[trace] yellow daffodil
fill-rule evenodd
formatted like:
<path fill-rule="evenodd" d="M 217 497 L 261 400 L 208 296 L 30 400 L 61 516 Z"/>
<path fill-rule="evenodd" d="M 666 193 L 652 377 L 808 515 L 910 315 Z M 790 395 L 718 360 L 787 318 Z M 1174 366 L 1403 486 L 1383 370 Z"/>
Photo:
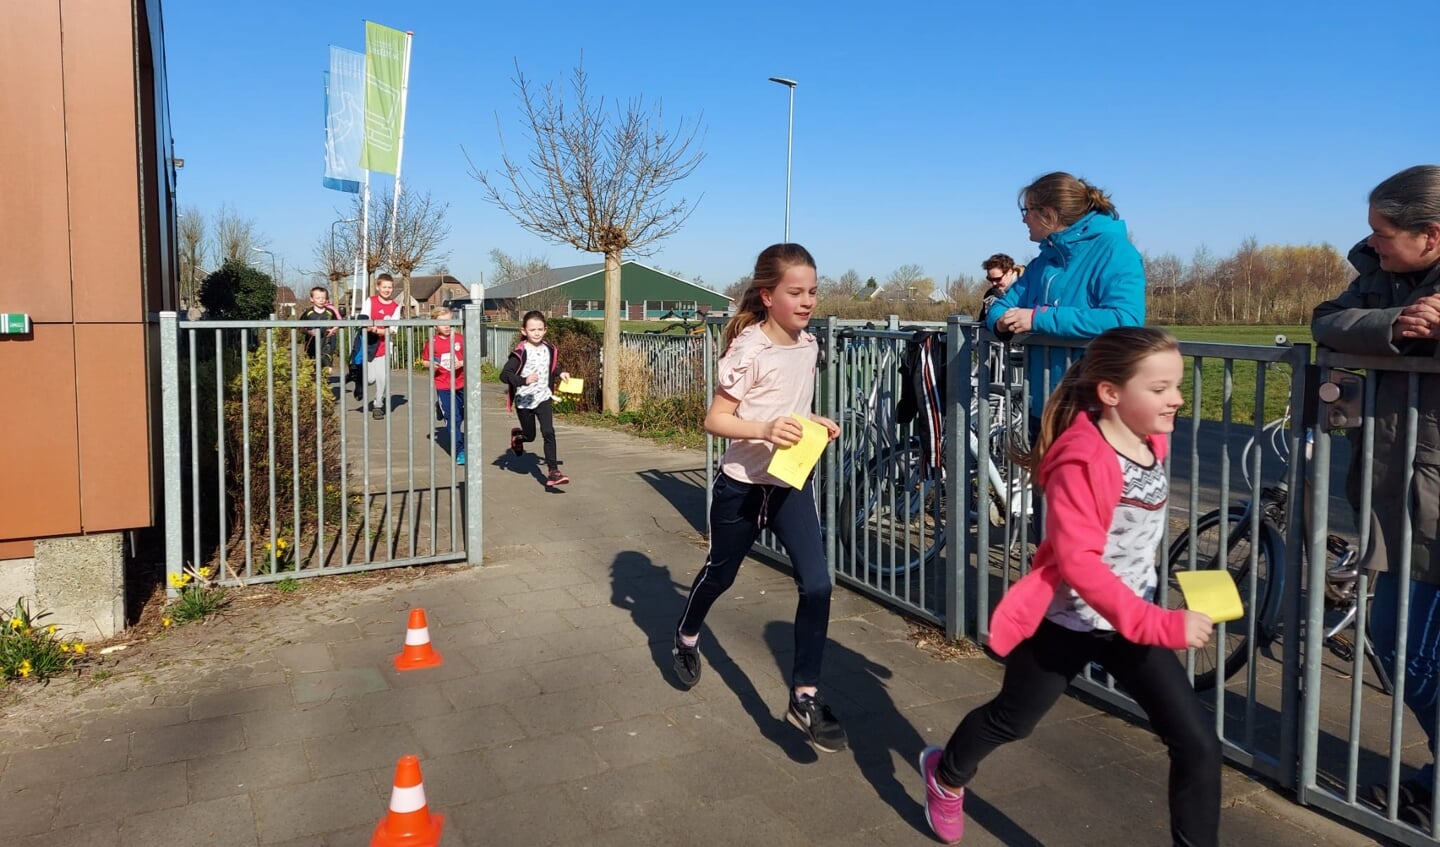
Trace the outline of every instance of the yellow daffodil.
<path fill-rule="evenodd" d="M 65 653 L 70 653 L 70 648 L 68 644 L 63 643 L 59 645 L 60 652 Z"/>
<path fill-rule="evenodd" d="M 211 568 L 207 567 L 203 567 L 198 570 L 199 576 L 203 579 L 209 579 L 211 572 Z"/>
<path fill-rule="evenodd" d="M 285 539 L 282 537 L 277 540 L 277 545 L 280 550 L 284 550 L 288 545 Z"/>
<path fill-rule="evenodd" d="M 23 626 L 23 622 L 20 618 L 16 617 L 10 620 L 10 625 L 12 629 L 19 629 Z"/>
<path fill-rule="evenodd" d="M 162 620 L 162 627 L 168 627 L 172 625 L 172 619 L 168 617 L 164 617 Z"/>
<path fill-rule="evenodd" d="M 267 542 L 264 545 L 264 549 L 268 551 L 272 549 L 272 547 L 271 543 Z"/>
<path fill-rule="evenodd" d="M 17 671 L 21 677 L 28 677 L 32 671 L 32 667 L 29 660 L 23 660 Z"/>
<path fill-rule="evenodd" d="M 52 636 L 56 633 L 57 629 L 56 625 L 51 625 L 47 627 L 47 634 Z"/>
<path fill-rule="evenodd" d="M 86 645 L 82 642 L 77 642 L 73 645 L 74 651 L 78 654 L 84 654 L 86 651 Z"/>

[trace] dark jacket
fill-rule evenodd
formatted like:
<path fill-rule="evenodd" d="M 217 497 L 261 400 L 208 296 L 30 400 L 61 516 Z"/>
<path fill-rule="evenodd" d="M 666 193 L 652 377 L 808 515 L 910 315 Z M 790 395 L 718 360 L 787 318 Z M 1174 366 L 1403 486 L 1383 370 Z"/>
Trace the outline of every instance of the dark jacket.
<path fill-rule="evenodd" d="M 1315 307 L 1311 320 L 1315 342 L 1338 352 L 1372 356 L 1414 356 L 1432 358 L 1437 356 L 1437 342 L 1424 339 L 1392 341 L 1393 324 L 1405 306 L 1425 296 L 1440 293 L 1440 264 L 1421 275 L 1396 274 L 1381 269 L 1378 256 L 1364 241 L 1351 250 L 1348 258 L 1359 274 L 1342 294 Z M 1398 507 L 1406 470 L 1403 454 L 1409 373 L 1371 370 L 1367 378 L 1375 380 L 1374 441 L 1370 546 L 1365 552 L 1365 566 L 1381 570 L 1398 567 L 1403 513 Z M 1408 500 L 1412 511 L 1411 578 L 1440 585 L 1440 420 L 1440 375 L 1418 375 L 1418 426 L 1414 472 Z M 1363 451 L 1351 449 L 1350 481 L 1358 484 Z"/>
<path fill-rule="evenodd" d="M 516 389 L 525 385 L 523 371 L 527 357 L 527 342 L 522 340 L 510 353 L 500 375 L 501 381 L 507 385 L 507 409 L 513 408 Z M 560 371 L 558 359 L 558 350 L 555 345 L 548 341 L 541 341 L 542 345 L 549 349 L 550 361 L 548 383 L 553 393 L 558 383 L 558 375 Z"/>

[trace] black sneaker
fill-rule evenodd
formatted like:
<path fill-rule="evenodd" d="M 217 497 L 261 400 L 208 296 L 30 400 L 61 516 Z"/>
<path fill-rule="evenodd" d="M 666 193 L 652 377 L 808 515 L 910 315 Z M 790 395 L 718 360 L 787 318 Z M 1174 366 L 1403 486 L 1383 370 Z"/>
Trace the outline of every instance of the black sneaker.
<path fill-rule="evenodd" d="M 1433 813 L 1431 801 L 1431 790 L 1411 778 L 1402 782 L 1397 791 L 1399 809 L 1397 815 L 1399 820 L 1420 829 L 1428 831 Z M 1370 798 L 1382 812 L 1387 811 L 1388 783 L 1382 782 L 1370 785 Z"/>
<path fill-rule="evenodd" d="M 518 427 L 513 427 L 511 433 L 510 447 L 515 456 L 523 455 L 524 449 L 523 430 Z"/>
<path fill-rule="evenodd" d="M 818 694 L 798 697 L 791 691 L 787 719 L 793 725 L 807 733 L 813 746 L 824 752 L 838 752 L 845 749 L 848 744 L 847 735 L 829 707 L 823 701 Z"/>
<path fill-rule="evenodd" d="M 382 406 L 372 406 L 371 411 L 372 418 L 376 420 L 380 420 L 384 418 L 386 414 L 386 409 Z"/>
<path fill-rule="evenodd" d="M 681 685 L 686 689 L 692 688 L 698 683 L 701 673 L 702 666 L 698 649 L 698 641 L 696 646 L 688 646 L 683 643 L 677 633 L 674 639 L 672 654 L 674 658 L 674 668 Z"/>

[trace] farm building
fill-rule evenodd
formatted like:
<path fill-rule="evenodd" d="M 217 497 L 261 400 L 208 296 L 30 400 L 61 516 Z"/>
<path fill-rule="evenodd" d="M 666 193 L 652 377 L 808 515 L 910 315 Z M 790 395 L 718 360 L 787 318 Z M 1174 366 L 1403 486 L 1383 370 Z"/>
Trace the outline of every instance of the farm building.
<path fill-rule="evenodd" d="M 485 289 L 485 307 L 486 314 L 501 320 L 518 318 L 520 314 L 533 309 L 555 316 L 600 319 L 604 317 L 604 263 L 594 263 L 543 271 Z M 627 320 L 656 320 L 699 311 L 717 313 L 731 309 L 732 301 L 723 294 L 634 261 L 626 261 L 621 264 L 621 290 L 622 310 Z"/>

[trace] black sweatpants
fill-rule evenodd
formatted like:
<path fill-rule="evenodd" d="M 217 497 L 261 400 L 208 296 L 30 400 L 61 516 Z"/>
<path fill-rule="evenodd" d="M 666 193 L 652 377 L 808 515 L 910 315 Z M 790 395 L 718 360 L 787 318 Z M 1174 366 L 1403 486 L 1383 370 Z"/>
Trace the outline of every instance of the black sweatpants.
<path fill-rule="evenodd" d="M 962 788 L 973 778 L 981 761 L 1000 745 L 1027 737 L 1067 688 L 1077 673 L 1096 661 L 1139 703 L 1169 751 L 1170 764 L 1168 793 L 1173 844 L 1188 847 L 1212 847 L 1218 844 L 1221 774 L 1221 746 L 1212 719 L 1192 687 L 1174 651 L 1131 643 L 1112 631 L 1075 632 L 1045 620 L 1034 635 L 1016 647 L 1007 658 L 1001 690 L 994 699 L 970 712 L 952 734 L 936 772 L 940 783 Z"/>
<path fill-rule="evenodd" d="M 522 433 L 522 440 L 528 444 L 536 439 L 536 425 L 538 421 L 543 443 L 544 457 L 549 470 L 556 471 L 559 466 L 552 410 L 552 401 L 548 399 L 530 409 L 515 406 Z"/>

